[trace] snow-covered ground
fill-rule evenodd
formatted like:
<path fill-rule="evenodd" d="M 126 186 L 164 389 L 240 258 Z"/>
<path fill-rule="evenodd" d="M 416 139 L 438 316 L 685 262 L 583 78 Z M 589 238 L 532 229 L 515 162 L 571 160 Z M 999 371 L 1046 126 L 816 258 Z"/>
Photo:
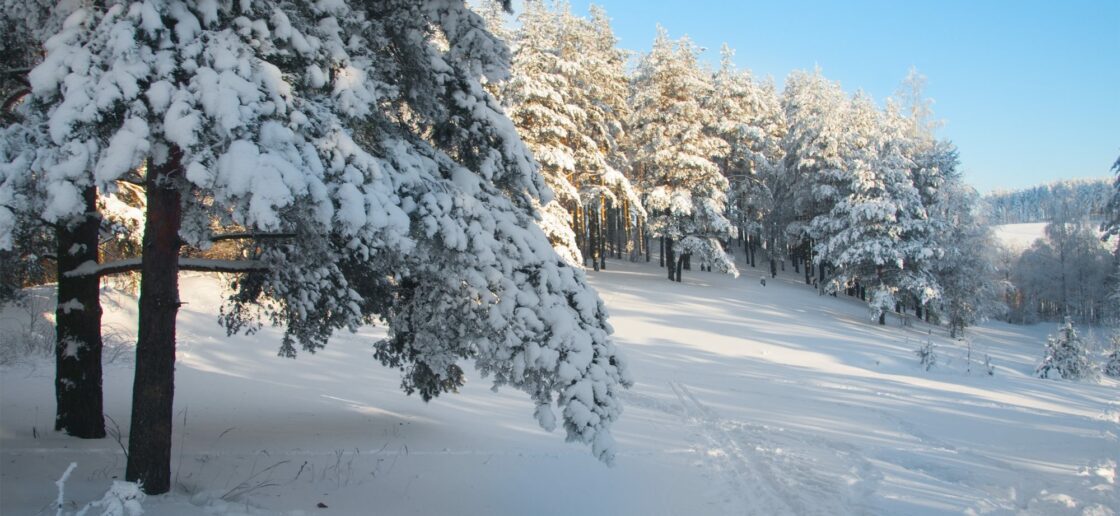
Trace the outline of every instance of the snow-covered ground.
<path fill-rule="evenodd" d="M 963 342 L 949 342 L 943 330 L 891 317 L 886 328 L 870 323 L 865 306 L 852 299 L 818 296 L 791 273 L 760 285 L 761 269 L 748 268 L 741 278 L 686 271 L 684 284 L 670 284 L 656 266 L 610 261 L 608 271 L 590 274 L 609 307 L 617 337 L 639 382 L 625 395 L 626 411 L 615 432 L 621 448 L 616 467 L 607 468 L 587 451 L 537 427 L 530 400 L 513 390 L 491 391 L 487 380 L 474 377 L 462 391 L 427 403 L 400 393 L 398 375 L 373 361 L 369 344 L 381 334 L 376 328 L 336 338 L 324 351 L 292 360 L 276 357 L 278 332 L 229 337 L 215 324 L 220 289 L 212 278 L 185 275 L 182 283 L 185 305 L 180 313 L 172 494 L 144 501 L 149 514 L 623 515 L 766 514 L 1119 514 L 1120 385 L 1109 378 L 1098 384 L 1043 380 L 1031 376 L 1052 325 L 1017 327 L 994 322 L 971 332 L 972 361 Z M 52 365 L 45 359 L 0 367 L 0 514 L 54 514 L 55 481 L 72 461 L 78 463 L 64 494 L 77 505 L 98 498 L 124 470 L 123 450 L 113 438 L 85 442 L 53 432 Z M 127 433 L 131 369 L 127 359 L 117 359 L 105 371 L 106 411 Z M 126 296 L 108 295 L 106 322 L 114 328 L 131 327 L 135 308 Z M 939 365 L 926 373 L 912 351 L 928 337 L 935 342 Z M 993 358 L 994 376 L 987 375 L 982 364 L 985 353 Z"/>
<path fill-rule="evenodd" d="M 993 226 L 993 231 L 996 238 L 1002 245 L 1008 249 L 1018 252 L 1022 252 L 1028 248 L 1037 240 L 1045 237 L 1045 228 L 1047 223 L 1041 222 L 1039 223 L 1026 223 L 997 225 Z"/>
<path fill-rule="evenodd" d="M 1020 253 L 1033 245 L 1036 240 L 1045 238 L 1045 229 L 1048 223 L 1044 222 L 1032 223 L 1007 224 L 992 226 L 994 235 L 1000 244 L 1007 249 Z M 1111 251 L 1115 251 L 1116 239 L 1112 239 L 1111 242 L 1104 242 L 1100 244 Z M 1097 230 L 1098 222 L 1091 222 L 1090 226 L 1100 235 L 1104 235 L 1102 231 Z"/>

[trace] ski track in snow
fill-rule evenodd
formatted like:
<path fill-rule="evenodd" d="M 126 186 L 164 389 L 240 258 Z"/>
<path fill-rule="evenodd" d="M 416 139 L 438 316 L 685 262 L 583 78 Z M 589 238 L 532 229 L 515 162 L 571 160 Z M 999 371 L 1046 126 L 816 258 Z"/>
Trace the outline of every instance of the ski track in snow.
<path fill-rule="evenodd" d="M 705 404 L 683 383 L 670 380 L 669 384 L 679 403 L 676 407 L 647 397 L 636 404 L 660 410 L 681 418 L 693 431 L 698 440 L 696 447 L 707 468 L 719 476 L 727 491 L 722 499 L 732 514 L 872 514 L 867 499 L 882 476 L 859 452 L 849 445 L 796 435 L 785 429 L 727 419 Z M 817 457 L 839 456 L 842 463 L 854 461 L 857 465 L 846 472 L 829 471 Z"/>

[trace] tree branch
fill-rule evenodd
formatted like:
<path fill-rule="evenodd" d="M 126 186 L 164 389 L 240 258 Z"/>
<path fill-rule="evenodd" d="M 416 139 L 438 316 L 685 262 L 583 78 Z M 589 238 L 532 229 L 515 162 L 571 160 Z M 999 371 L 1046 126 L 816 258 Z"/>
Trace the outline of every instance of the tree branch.
<path fill-rule="evenodd" d="M 2 112 L 10 112 L 14 105 L 19 102 L 22 98 L 31 93 L 30 89 L 24 88 L 16 91 L 5 100 L 2 106 Z"/>
<path fill-rule="evenodd" d="M 222 234 L 212 235 L 209 239 L 210 242 L 217 242 L 231 240 L 258 239 L 282 239 L 295 238 L 295 233 L 265 233 L 243 232 L 232 232 Z"/>
<path fill-rule="evenodd" d="M 28 67 L 22 68 L 13 68 L 0 71 L 0 75 L 20 75 L 20 76 L 29 74 L 32 68 Z"/>
<path fill-rule="evenodd" d="M 264 272 L 270 270 L 264 263 L 256 260 L 218 260 L 187 258 L 180 258 L 178 270 L 183 271 L 237 273 Z M 62 275 L 70 278 L 93 276 L 101 277 L 116 274 L 139 271 L 142 263 L 141 258 L 131 258 L 100 264 L 89 261 L 72 270 L 66 272 Z"/>

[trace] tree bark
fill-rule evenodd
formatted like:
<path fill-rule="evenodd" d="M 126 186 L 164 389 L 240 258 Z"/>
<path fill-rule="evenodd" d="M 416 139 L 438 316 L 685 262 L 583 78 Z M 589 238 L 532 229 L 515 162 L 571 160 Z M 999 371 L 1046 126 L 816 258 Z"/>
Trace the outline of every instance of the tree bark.
<path fill-rule="evenodd" d="M 590 256 L 592 261 L 593 271 L 600 271 L 599 254 L 601 250 L 600 242 L 601 232 L 597 230 L 600 225 L 598 214 L 599 209 L 595 209 L 593 215 L 589 220 Z"/>
<path fill-rule="evenodd" d="M 55 380 L 56 410 L 55 429 L 80 438 L 102 438 L 106 436 L 103 413 L 102 370 L 101 310 L 98 277 L 67 277 L 64 273 L 88 262 L 98 263 L 99 257 L 98 247 L 100 221 L 96 206 L 96 188 L 91 186 L 82 191 L 86 212 L 79 223 L 73 225 L 61 224 L 56 228 L 58 278 L 56 320 L 56 371 Z"/>
<path fill-rule="evenodd" d="M 666 264 L 667 262 L 668 278 L 671 282 L 676 279 L 675 275 L 677 275 L 676 268 L 676 264 L 673 246 L 673 242 L 671 238 L 662 237 L 662 241 L 663 257 Z"/>
<path fill-rule="evenodd" d="M 142 271 L 139 305 L 139 326 L 126 480 L 141 483 L 145 493 L 152 495 L 166 493 L 170 488 L 170 467 L 172 436 L 176 318 L 180 303 L 178 293 L 179 232 L 181 221 L 180 195 L 174 183 L 182 174 L 180 150 L 176 148 L 171 151 L 166 163 L 150 166 L 146 182 L 147 196 L 147 211 L 143 238 Z"/>
<path fill-rule="evenodd" d="M 756 257 L 757 239 L 753 237 L 749 239 L 748 247 L 750 264 L 752 268 L 756 267 Z"/>
<path fill-rule="evenodd" d="M 677 258 L 676 267 L 676 277 L 675 281 L 679 283 L 682 281 L 682 272 L 683 258 L 688 255 L 682 255 Z"/>
<path fill-rule="evenodd" d="M 599 267 L 595 270 L 601 270 L 605 269 L 605 258 L 606 248 L 605 241 L 607 236 L 603 226 L 607 221 L 604 213 L 605 209 L 601 206 L 597 211 L 597 216 L 598 220 L 597 224 L 598 232 L 598 251 Z"/>

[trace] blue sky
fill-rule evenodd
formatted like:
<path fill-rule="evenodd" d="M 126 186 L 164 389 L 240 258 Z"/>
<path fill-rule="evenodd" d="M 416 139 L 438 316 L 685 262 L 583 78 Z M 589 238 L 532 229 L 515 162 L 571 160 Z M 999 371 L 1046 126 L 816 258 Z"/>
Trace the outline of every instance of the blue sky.
<path fill-rule="evenodd" d="M 715 65 L 723 41 L 736 49 L 736 64 L 760 76 L 772 76 L 780 85 L 790 70 L 821 67 L 825 75 L 851 92 L 861 88 L 880 101 L 893 94 L 912 65 L 928 78 L 926 95 L 934 100 L 935 116 L 946 122 L 938 134 L 958 144 L 965 180 L 984 192 L 999 188 L 1018 188 L 1059 179 L 1110 176 L 1110 167 L 1120 153 L 1120 0 L 1074 1 L 848 1 L 792 1 L 776 2 L 599 0 L 592 2 L 605 8 L 623 48 L 646 52 L 660 22 L 674 38 L 686 35 L 708 50 L 706 59 Z M 588 0 L 571 0 L 574 13 L 587 14 Z"/>

